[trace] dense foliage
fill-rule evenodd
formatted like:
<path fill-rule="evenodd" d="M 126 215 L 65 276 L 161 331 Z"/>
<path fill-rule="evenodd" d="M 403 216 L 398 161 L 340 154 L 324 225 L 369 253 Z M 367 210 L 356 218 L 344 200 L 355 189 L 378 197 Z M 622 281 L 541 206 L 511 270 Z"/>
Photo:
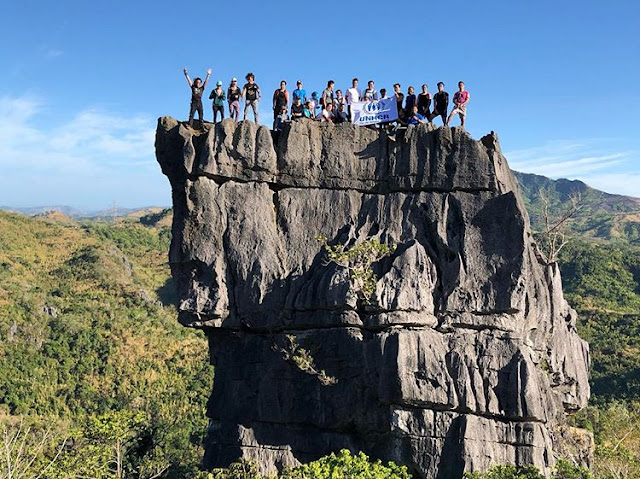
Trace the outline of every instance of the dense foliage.
<path fill-rule="evenodd" d="M 176 323 L 171 294 L 165 294 L 168 275 L 166 256 L 169 235 L 166 228 L 144 227 L 137 221 L 79 224 L 58 215 L 31 218 L 0 212 L 0 423 L 5 435 L 38 442 L 40 435 L 47 435 L 39 462 L 58 454 L 56 465 L 49 468 L 49 473 L 64 464 L 68 473 L 93 477 L 153 477 L 152 471 L 163 470 L 164 477 L 179 477 L 198 468 L 201 455 L 201 439 L 206 427 L 204 409 L 211 385 L 212 373 L 208 364 L 206 343 L 201 334 L 181 327 Z M 122 443 L 115 462 L 111 456 L 115 443 Z"/>
<path fill-rule="evenodd" d="M 165 256 L 170 238 L 167 211 L 157 211 L 147 216 L 114 221 L 74 221 L 57 214 L 33 218 L 0 212 L 0 432 L 7 458 L 4 466 L 14 472 L 0 477 L 95 478 L 260 478 L 256 464 L 244 461 L 211 473 L 198 471 L 206 422 L 204 411 L 211 385 L 212 371 L 208 365 L 206 344 L 202 334 L 178 326 L 172 304 L 175 300 Z M 604 197 L 594 190 L 583 190 L 591 209 L 571 223 L 568 231 L 598 238 L 570 241 L 559 256 L 566 298 L 578 310 L 580 335 L 591 343 L 593 405 L 575 415 L 572 422 L 593 432 L 596 442 L 595 479 L 640 478 L 640 247 L 633 244 L 640 238 L 640 223 L 631 221 L 633 204 L 621 197 Z M 329 477 L 408 478 L 406 470 L 343 451 L 281 474 L 281 478 Z M 538 478 L 536 470 L 505 466 L 467 476 L 474 479 Z M 281 347 L 298 367 L 323 379 L 305 348 L 295 342 Z M 556 479 L 588 479 L 588 473 L 561 461 L 554 472 Z M 554 185 L 553 200 L 560 204 L 578 184 Z M 529 185 L 528 206 L 535 224 L 537 214 L 533 186 Z"/>
<path fill-rule="evenodd" d="M 205 476 L 208 479 L 410 479 L 410 475 L 405 466 L 399 466 L 391 462 L 384 464 L 378 460 L 371 461 L 368 456 L 363 453 L 353 454 L 347 449 L 342 449 L 338 454 L 333 453 L 310 463 L 294 468 L 285 468 L 283 472 L 276 477 L 266 477 L 260 474 L 257 463 L 244 460 L 233 464 L 228 468 L 215 470 Z"/>

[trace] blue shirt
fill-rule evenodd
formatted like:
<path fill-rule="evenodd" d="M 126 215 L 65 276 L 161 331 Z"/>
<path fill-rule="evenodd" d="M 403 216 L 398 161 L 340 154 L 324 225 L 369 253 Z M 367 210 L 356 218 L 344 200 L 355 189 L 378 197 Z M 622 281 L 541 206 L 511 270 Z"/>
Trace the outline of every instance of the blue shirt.
<path fill-rule="evenodd" d="M 424 120 L 425 118 L 423 115 L 419 114 L 415 114 L 410 117 L 408 121 L 409 124 L 419 124 L 420 122 L 420 120 Z"/>
<path fill-rule="evenodd" d="M 295 104 L 295 99 L 296 97 L 300 98 L 302 103 L 304 104 L 306 101 L 306 90 L 302 89 L 295 89 L 293 92 L 293 101 Z"/>

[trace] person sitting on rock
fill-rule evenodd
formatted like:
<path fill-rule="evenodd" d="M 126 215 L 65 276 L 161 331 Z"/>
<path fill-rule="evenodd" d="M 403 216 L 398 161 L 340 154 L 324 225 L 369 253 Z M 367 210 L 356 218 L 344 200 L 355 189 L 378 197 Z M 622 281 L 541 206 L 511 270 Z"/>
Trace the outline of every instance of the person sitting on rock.
<path fill-rule="evenodd" d="M 443 126 L 447 126 L 447 114 L 449 99 L 449 95 L 444 89 L 444 83 L 442 82 L 437 83 L 438 91 L 434 96 L 433 99 L 434 108 L 431 114 L 429 115 L 428 120 L 430 123 L 436 117 L 440 116 L 443 122 Z"/>
<path fill-rule="evenodd" d="M 310 99 L 314 114 L 314 118 L 318 117 L 318 115 L 321 111 L 320 99 L 319 98 L 318 93 L 319 92 L 316 91 L 312 92 L 312 94 L 311 99 Z"/>
<path fill-rule="evenodd" d="M 336 89 L 336 94 L 333 102 L 334 104 L 334 112 L 338 112 L 340 110 L 340 106 L 341 104 L 345 104 L 346 106 L 346 101 L 342 93 L 342 90 L 338 89 L 337 91 Z"/>
<path fill-rule="evenodd" d="M 248 73 L 245 78 L 246 78 L 247 82 L 244 86 L 242 91 L 241 96 L 245 101 L 244 115 L 243 120 L 247 120 L 247 115 L 249 107 L 251 107 L 253 111 L 255 124 L 259 123 L 258 105 L 261 95 L 260 88 L 255 82 L 255 77 L 253 73 Z"/>
<path fill-rule="evenodd" d="M 333 122 L 336 124 L 344 123 L 349 121 L 348 113 L 347 112 L 345 103 L 340 103 L 338 109 L 339 110 L 334 113 L 334 118 Z"/>
<path fill-rule="evenodd" d="M 292 120 L 298 120 L 304 117 L 304 106 L 300 97 L 296 96 L 294 99 L 294 102 L 291 108 L 291 116 Z"/>
<path fill-rule="evenodd" d="M 313 103 L 311 100 L 307 100 L 307 101 L 304 106 L 303 113 L 303 117 L 311 119 L 315 119 L 315 113 L 313 105 Z"/>
<path fill-rule="evenodd" d="M 334 122 L 333 103 L 328 103 L 328 104 L 325 108 L 324 107 L 320 116 L 320 121 L 323 122 L 327 122 L 332 123 Z"/>
<path fill-rule="evenodd" d="M 430 115 L 431 95 L 428 91 L 428 87 L 425 83 L 422 86 L 422 92 L 418 96 L 418 112 L 426 118 Z"/>
<path fill-rule="evenodd" d="M 418 106 L 414 105 L 410 113 L 407 118 L 407 129 L 405 133 L 405 137 L 404 138 L 405 142 L 408 142 L 413 130 L 417 126 L 415 125 L 421 124 L 425 122 L 425 117 L 418 112 Z"/>
<path fill-rule="evenodd" d="M 204 121 L 204 114 L 202 100 L 202 96 L 207 84 L 209 78 L 211 74 L 211 68 L 207 69 L 207 74 L 204 83 L 202 81 L 200 77 L 196 77 L 192 83 L 186 67 L 183 71 L 189 86 L 192 92 L 189 117 L 188 125 L 193 128 L 193 120 L 195 112 L 198 111 L 198 119 L 202 125 Z"/>
<path fill-rule="evenodd" d="M 224 120 L 224 103 L 226 99 L 225 93 L 222 87 L 222 81 L 218 81 L 216 84 L 216 88 L 210 93 L 209 99 L 213 100 L 212 104 L 213 114 L 213 122 L 216 123 L 217 119 L 217 113 L 220 112 L 221 120 Z"/>
<path fill-rule="evenodd" d="M 286 110 L 288 109 L 289 99 L 289 93 L 286 88 L 286 81 L 282 80 L 280 83 L 280 88 L 275 90 L 273 97 L 274 124 L 274 130 L 275 128 L 275 123 L 283 108 Z"/>
<path fill-rule="evenodd" d="M 274 129 L 274 131 L 281 132 L 288 123 L 290 123 L 290 119 L 288 114 L 287 113 L 287 107 L 283 106 L 280 111 L 280 112 L 276 118 Z"/>
<path fill-rule="evenodd" d="M 239 118 L 240 110 L 239 102 L 241 94 L 241 91 L 237 85 L 237 78 L 233 77 L 227 91 L 227 99 L 229 106 L 230 117 L 237 123 L 239 122 Z"/>
<path fill-rule="evenodd" d="M 461 127 L 464 128 L 466 115 L 466 107 L 469 101 L 470 97 L 469 92 L 465 90 L 465 84 L 461 80 L 458 84 L 459 90 L 454 95 L 453 100 L 454 104 L 454 108 L 451 112 L 447 120 L 447 124 L 451 121 L 452 117 L 456 114 L 458 114 L 460 118 L 461 122 Z"/>

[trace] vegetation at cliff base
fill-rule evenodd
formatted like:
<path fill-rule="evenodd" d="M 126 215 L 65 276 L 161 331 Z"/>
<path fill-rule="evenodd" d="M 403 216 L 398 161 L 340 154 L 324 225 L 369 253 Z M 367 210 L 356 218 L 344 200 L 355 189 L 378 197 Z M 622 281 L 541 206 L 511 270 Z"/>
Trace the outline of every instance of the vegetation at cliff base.
<path fill-rule="evenodd" d="M 0 477 L 90 478 L 261 478 L 255 465 L 247 460 L 210 473 L 201 471 L 202 439 L 207 427 L 205 411 L 214 372 L 208 364 L 207 342 L 201 333 L 178 325 L 173 304 L 176 300 L 167 263 L 170 211 L 155 211 L 116 220 L 74 220 L 57 213 L 32 217 L 0 212 L 0 436 L 5 456 Z M 640 476 L 640 233 L 639 222 L 634 222 L 634 201 L 592 190 L 581 191 L 588 204 L 567 225 L 568 242 L 558 255 L 567 300 L 579 312 L 578 333 L 590 343 L 592 405 L 570 418 L 574 425 L 593 431 L 596 444 L 593 479 L 632 479 Z M 282 473 L 280 478 L 333 477 L 408 478 L 406 469 L 343 451 Z M 310 349 L 295 342 L 280 347 L 284 357 L 297 367 L 325 381 Z M 538 478 L 539 471 L 503 466 L 466 476 L 472 479 Z M 556 479 L 588 479 L 588 472 L 560 461 L 553 474 Z M 532 184 L 528 186 L 525 197 L 535 230 L 539 231 L 539 209 Z M 549 184 L 553 203 L 567 200 L 571 185 Z M 328 251 L 337 259 L 350 260 L 348 249 Z"/>
<path fill-rule="evenodd" d="M 11 436 L 17 443 L 33 444 L 31 450 L 40 452 L 31 465 L 46 467 L 46 459 L 56 457 L 55 464 L 47 468 L 47 474 L 65 467 L 65 477 L 154 477 L 160 469 L 164 477 L 182 477 L 198 468 L 202 452 L 201 442 L 206 426 L 204 411 L 211 386 L 212 370 L 208 365 L 207 346 L 202 334 L 177 325 L 171 294 L 167 294 L 169 272 L 166 258 L 170 235 L 166 226 L 144 226 L 138 219 L 115 222 L 76 222 L 57 213 L 34 218 L 0 212 L 0 423 L 6 443 Z"/>

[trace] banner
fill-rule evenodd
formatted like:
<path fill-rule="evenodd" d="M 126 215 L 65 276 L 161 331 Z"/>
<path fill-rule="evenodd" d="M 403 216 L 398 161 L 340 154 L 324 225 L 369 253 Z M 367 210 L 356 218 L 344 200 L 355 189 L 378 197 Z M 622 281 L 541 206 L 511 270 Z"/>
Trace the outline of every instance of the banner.
<path fill-rule="evenodd" d="M 352 119 L 353 124 L 361 126 L 393 121 L 398 118 L 397 105 L 395 97 L 378 100 L 352 103 L 351 107 Z"/>

